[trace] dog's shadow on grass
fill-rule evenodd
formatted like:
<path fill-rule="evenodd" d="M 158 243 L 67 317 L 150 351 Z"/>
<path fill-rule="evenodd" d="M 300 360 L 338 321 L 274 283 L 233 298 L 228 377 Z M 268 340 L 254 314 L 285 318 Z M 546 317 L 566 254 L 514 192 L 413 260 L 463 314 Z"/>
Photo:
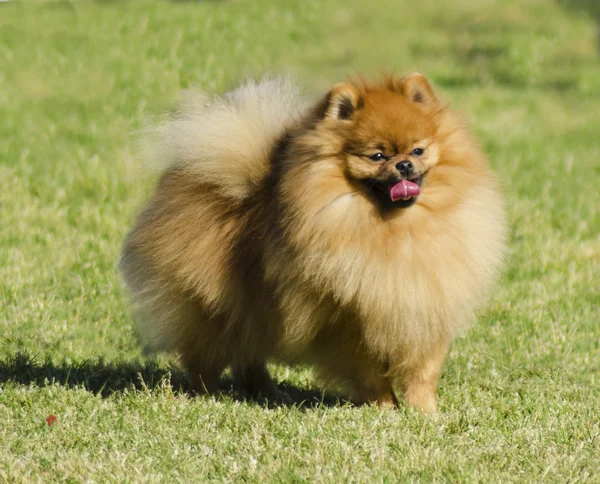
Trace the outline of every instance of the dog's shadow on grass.
<path fill-rule="evenodd" d="M 185 375 L 177 366 L 165 367 L 153 361 L 107 363 L 101 359 L 69 363 L 55 363 L 50 360 L 39 361 L 27 354 L 17 353 L 0 361 L 0 385 L 10 382 L 21 385 L 35 385 L 40 387 L 56 384 L 69 388 L 81 388 L 103 397 L 108 397 L 118 392 L 133 391 L 151 391 L 169 385 L 176 394 L 188 394 L 188 383 Z M 278 388 L 290 397 L 284 401 L 273 401 L 260 398 L 251 398 L 234 391 L 232 379 L 225 377 L 220 382 L 221 393 L 219 398 L 230 398 L 234 400 L 247 402 L 269 407 L 279 407 L 283 406 L 307 409 L 322 407 L 334 407 L 352 403 L 340 397 L 324 393 L 317 389 L 303 389 L 287 383 L 278 384 Z"/>

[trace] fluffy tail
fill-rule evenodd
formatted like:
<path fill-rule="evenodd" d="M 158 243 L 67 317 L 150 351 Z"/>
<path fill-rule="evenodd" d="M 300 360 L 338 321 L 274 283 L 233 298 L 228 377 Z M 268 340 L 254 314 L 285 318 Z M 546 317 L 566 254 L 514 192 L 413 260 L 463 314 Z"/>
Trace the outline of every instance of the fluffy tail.
<path fill-rule="evenodd" d="M 200 94 L 188 94 L 175 115 L 150 131 L 147 156 L 162 168 L 176 167 L 187 171 L 200 183 L 209 185 L 226 198 L 243 199 L 252 193 L 269 171 L 269 158 L 275 145 L 288 126 L 297 118 L 301 108 L 301 97 L 299 91 L 290 81 L 282 79 L 265 79 L 259 82 L 250 81 L 233 91 L 210 99 Z"/>

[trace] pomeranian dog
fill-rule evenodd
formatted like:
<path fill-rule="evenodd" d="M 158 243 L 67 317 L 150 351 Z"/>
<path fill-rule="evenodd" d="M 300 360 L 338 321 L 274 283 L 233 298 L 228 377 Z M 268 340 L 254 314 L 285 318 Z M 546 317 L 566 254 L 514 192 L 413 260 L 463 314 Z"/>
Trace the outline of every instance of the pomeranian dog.
<path fill-rule="evenodd" d="M 267 361 L 314 365 L 327 382 L 344 387 L 359 402 L 373 402 L 380 406 L 399 405 L 393 389 L 400 389 L 408 406 L 430 413 L 435 411 L 438 376 L 452 339 L 473 318 L 495 278 L 503 256 L 506 228 L 504 205 L 494 172 L 457 115 L 438 99 L 424 75 L 414 74 L 404 77 L 389 77 L 378 83 L 352 82 L 338 84 L 314 105 L 305 107 L 297 88 L 289 81 L 274 79 L 248 83 L 221 97 L 191 99 L 155 132 L 153 156 L 167 165 L 161 180 L 125 242 L 120 268 L 134 301 L 141 335 L 154 349 L 176 352 L 187 372 L 191 391 L 210 394 L 218 390 L 219 375 L 230 366 L 234 380 L 246 392 L 277 399 L 278 391 L 266 368 Z"/>

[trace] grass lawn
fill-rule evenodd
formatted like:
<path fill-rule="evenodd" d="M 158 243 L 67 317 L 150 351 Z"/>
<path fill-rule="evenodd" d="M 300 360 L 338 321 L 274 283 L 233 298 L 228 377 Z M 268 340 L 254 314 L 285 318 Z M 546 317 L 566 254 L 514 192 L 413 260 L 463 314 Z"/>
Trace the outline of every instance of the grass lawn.
<path fill-rule="evenodd" d="M 388 2 L 344 1 L 209 0 L 194 2 L 17 2 L 0 4 L 0 447 L 0 481 L 193 481 L 197 480 L 302 481 L 571 481 L 600 482 L 600 45 L 597 34 L 600 9 L 593 0 L 517 0 Z M 323 394 L 310 369 L 273 368 L 277 381 L 295 397 L 297 405 L 273 408 L 227 395 L 220 398 L 187 398 L 185 376 L 169 357 L 144 358 L 137 344 L 133 323 L 115 266 L 121 243 L 156 177 L 135 154 L 135 133 L 172 104 L 180 89 L 190 86 L 221 92 L 245 76 L 268 72 L 289 73 L 316 95 L 350 74 L 377 74 L 384 70 L 425 72 L 456 108 L 464 111 L 504 182 L 511 222 L 510 254 L 497 292 L 471 331 L 454 343 L 440 380 L 440 414 L 429 418 L 407 409 L 380 412 L 374 407 L 353 407 Z M 45 420 L 52 413 L 58 419 L 50 427 Z"/>

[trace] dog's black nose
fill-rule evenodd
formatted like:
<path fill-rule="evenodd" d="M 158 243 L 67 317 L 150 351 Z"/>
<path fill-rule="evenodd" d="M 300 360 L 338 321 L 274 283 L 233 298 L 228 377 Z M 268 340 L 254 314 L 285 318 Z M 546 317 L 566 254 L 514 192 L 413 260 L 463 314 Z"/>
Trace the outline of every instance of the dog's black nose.
<path fill-rule="evenodd" d="M 400 162 L 395 165 L 396 169 L 400 172 L 400 174 L 406 178 L 409 178 L 412 174 L 414 170 L 414 166 L 412 162 L 408 160 L 405 160 Z"/>

